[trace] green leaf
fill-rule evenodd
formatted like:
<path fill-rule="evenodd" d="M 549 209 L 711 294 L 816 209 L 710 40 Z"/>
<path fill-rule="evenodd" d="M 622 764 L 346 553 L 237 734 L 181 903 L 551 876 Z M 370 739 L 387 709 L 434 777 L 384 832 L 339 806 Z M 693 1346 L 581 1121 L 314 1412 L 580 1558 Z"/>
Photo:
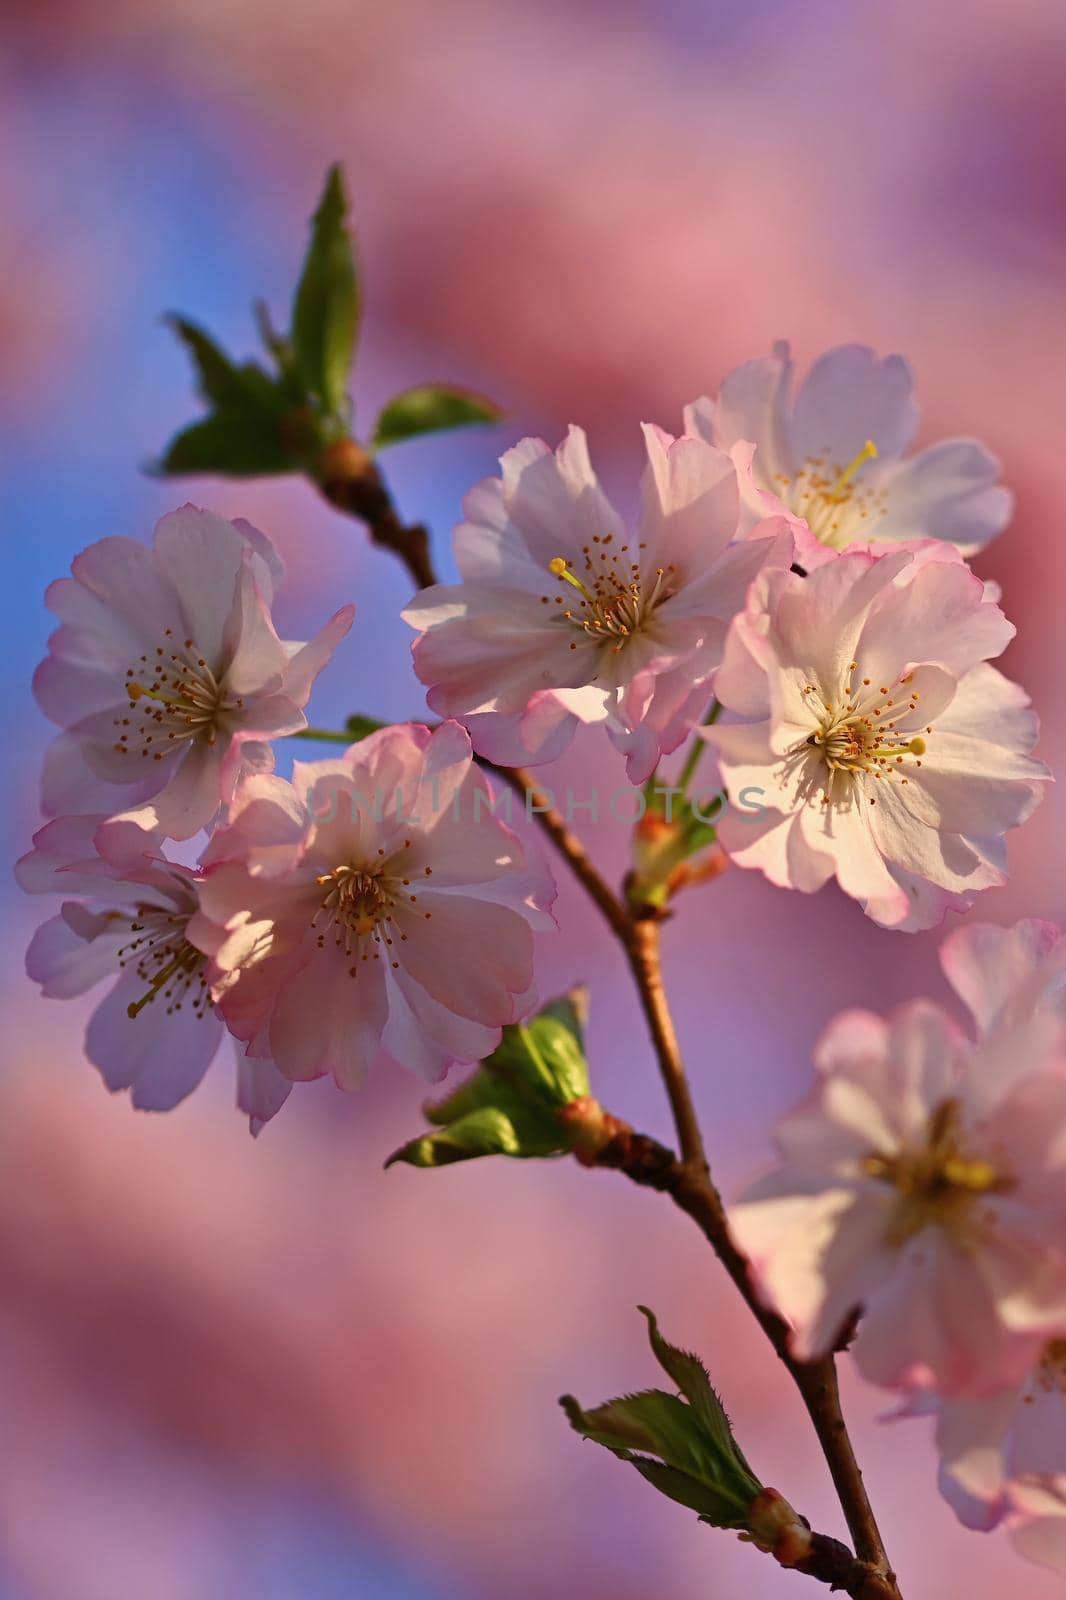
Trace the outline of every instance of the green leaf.
<path fill-rule="evenodd" d="M 737 1503 L 687 1474 L 649 1458 L 630 1456 L 629 1460 L 639 1473 L 661 1493 L 672 1500 L 698 1513 L 700 1520 L 717 1527 L 742 1529 L 746 1527 L 746 1507 L 739 1507 Z"/>
<path fill-rule="evenodd" d="M 283 423 L 292 401 L 263 368 L 254 362 L 235 364 L 205 330 L 183 316 L 172 314 L 165 319 L 192 355 L 201 393 L 215 409 L 176 435 L 153 470 L 165 475 L 211 472 L 240 477 L 276 474 L 292 470 L 299 464 L 285 444 Z"/>
<path fill-rule="evenodd" d="M 746 1487 L 721 1481 L 691 1408 L 678 1398 L 657 1389 L 619 1398 L 586 1413 L 570 1396 L 560 1401 L 574 1430 L 629 1462 L 662 1492 L 719 1526 L 745 1527 L 747 1510 L 758 1489 L 749 1494 Z"/>
<path fill-rule="evenodd" d="M 353 743 L 358 742 L 388 725 L 384 722 L 366 715 L 355 713 L 346 718 L 344 726 L 345 732 L 350 735 Z"/>
<path fill-rule="evenodd" d="M 420 435 L 471 425 L 497 423 L 503 415 L 502 409 L 485 396 L 456 386 L 434 385 L 420 385 L 397 394 L 386 404 L 377 418 L 372 439 L 372 448 L 379 449 Z"/>
<path fill-rule="evenodd" d="M 257 409 L 269 414 L 280 414 L 284 404 L 274 381 L 266 371 L 255 362 L 235 364 L 211 336 L 197 324 L 177 313 L 169 313 L 164 320 L 190 352 L 196 368 L 199 388 L 204 398 L 220 409 Z"/>
<path fill-rule="evenodd" d="M 151 469 L 161 475 L 216 473 L 237 477 L 250 477 L 288 472 L 296 467 L 282 448 L 275 425 L 246 411 L 220 410 L 180 432 L 172 439 L 163 456 Z"/>
<path fill-rule="evenodd" d="M 736 1444 L 728 1417 L 720 1398 L 711 1385 L 706 1369 L 698 1357 L 671 1344 L 660 1334 L 656 1317 L 648 1307 L 638 1306 L 648 1323 L 650 1341 L 657 1360 L 699 1417 L 708 1435 L 715 1440 L 720 1452 L 734 1455 L 750 1475 L 754 1486 L 752 1498 L 758 1491 L 758 1482 Z"/>
<path fill-rule="evenodd" d="M 351 236 L 347 224 L 348 207 L 341 166 L 338 162 L 329 168 L 322 196 L 312 221 L 311 240 L 294 298 L 291 337 L 296 366 L 308 390 L 318 397 L 327 416 L 343 420 L 347 406 L 347 390 L 359 320 L 359 295 Z"/>
<path fill-rule="evenodd" d="M 518 1101 L 511 1099 L 501 1103 L 476 1105 L 442 1129 L 413 1140 L 392 1154 L 385 1163 L 387 1167 L 399 1162 L 422 1168 L 438 1167 L 488 1155 L 502 1155 L 514 1157 L 543 1157 L 559 1153 L 558 1131 Z"/>
<path fill-rule="evenodd" d="M 643 1306 L 655 1355 L 681 1391 L 681 1396 L 654 1389 L 624 1396 L 586 1412 L 570 1395 L 560 1401 L 573 1429 L 632 1464 L 654 1486 L 670 1498 L 698 1512 L 702 1520 L 719 1527 L 747 1529 L 754 1503 L 764 1490 L 734 1440 L 728 1418 L 700 1360 L 668 1343 L 659 1333 L 655 1317 Z"/>
<path fill-rule="evenodd" d="M 589 1097 L 589 1076 L 582 1043 L 584 991 L 576 990 L 550 1004 L 526 1023 L 504 1027 L 500 1045 L 470 1077 L 439 1101 L 424 1106 L 425 1118 L 439 1130 L 413 1139 L 390 1157 L 387 1166 L 399 1160 L 420 1167 L 439 1166 L 488 1154 L 541 1158 L 574 1150 L 585 1126 L 570 1125 L 562 1112 Z M 600 1111 L 591 1101 L 593 1117 Z"/>

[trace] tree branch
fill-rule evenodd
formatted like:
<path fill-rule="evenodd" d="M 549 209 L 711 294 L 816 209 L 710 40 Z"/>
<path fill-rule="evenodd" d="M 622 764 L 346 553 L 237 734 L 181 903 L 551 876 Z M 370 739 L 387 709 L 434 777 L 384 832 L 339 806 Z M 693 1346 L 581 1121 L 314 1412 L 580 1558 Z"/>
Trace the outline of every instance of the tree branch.
<path fill-rule="evenodd" d="M 814 1362 L 798 1362 L 790 1352 L 790 1328 L 783 1318 L 760 1301 L 752 1279 L 749 1263 L 732 1238 L 721 1198 L 705 1168 L 679 1159 L 670 1149 L 620 1123 L 612 1140 L 583 1164 L 620 1170 L 635 1183 L 667 1194 L 700 1228 L 799 1390 L 820 1442 L 857 1554 L 855 1569 L 844 1584 L 838 1578 L 823 1577 L 823 1581 L 834 1582 L 858 1600 L 900 1600 L 898 1591 L 841 1411 L 833 1356 Z"/>
<path fill-rule="evenodd" d="M 858 1557 L 843 1583 L 839 1566 L 828 1576 L 830 1540 L 820 1538 L 826 1572 L 811 1572 L 859 1600 L 901 1600 L 841 1411 L 833 1356 L 811 1363 L 797 1362 L 789 1352 L 789 1327 L 779 1315 L 762 1304 L 752 1281 L 749 1263 L 732 1239 L 721 1199 L 712 1179 L 662 979 L 659 934 L 661 914 L 653 910 L 634 912 L 613 892 L 559 813 L 523 768 L 492 768 L 525 798 L 528 810 L 565 859 L 621 943 L 634 976 L 678 1134 L 683 1159 L 653 1141 L 623 1128 L 594 1164 L 617 1167 L 637 1182 L 666 1192 L 698 1224 L 796 1385 L 816 1430 Z M 373 542 L 398 554 L 418 588 L 437 582 L 424 525 L 403 523 L 374 461 L 352 440 L 330 448 L 320 466 L 318 485 L 331 505 L 366 522 Z"/>
<path fill-rule="evenodd" d="M 439 582 L 432 561 L 428 531 L 423 524 L 405 524 L 400 517 L 388 489 L 371 457 L 351 439 L 329 448 L 321 461 L 318 485 L 323 495 L 335 508 L 364 522 L 374 543 L 395 553 L 406 567 L 417 590 Z"/>

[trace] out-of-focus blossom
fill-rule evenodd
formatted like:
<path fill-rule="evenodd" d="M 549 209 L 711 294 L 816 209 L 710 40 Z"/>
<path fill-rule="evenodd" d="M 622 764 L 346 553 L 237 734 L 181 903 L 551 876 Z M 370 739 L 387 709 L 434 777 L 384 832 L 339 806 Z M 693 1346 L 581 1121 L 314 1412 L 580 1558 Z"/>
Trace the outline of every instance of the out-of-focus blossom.
<path fill-rule="evenodd" d="M 941 1459 L 939 1478 L 942 1493 L 966 1527 L 987 1532 L 1005 1521 L 1021 1554 L 1066 1574 L 1066 1336 L 1035 1343 L 1029 1370 L 1018 1383 L 993 1397 L 942 1397 L 929 1390 L 918 1390 L 896 1415 L 936 1414 L 936 1440 Z"/>
<path fill-rule="evenodd" d="M 967 555 L 981 549 L 1007 525 L 1013 504 L 1010 492 L 997 483 L 1001 465 L 978 441 L 962 438 L 946 440 L 904 460 L 918 424 L 911 369 L 899 355 L 880 359 L 870 348 L 852 343 L 825 352 L 815 363 L 794 397 L 791 392 L 794 367 L 787 342 L 780 342 L 769 356 L 747 362 L 726 377 L 716 402 L 700 401 L 686 413 L 687 424 L 730 452 L 746 441 L 756 447 L 750 475 L 742 476 L 747 514 L 754 521 L 779 511 L 797 518 L 797 559 L 808 569 L 825 558 L 827 551 L 870 541 L 946 540 Z"/>
<path fill-rule="evenodd" d="M 764 1293 L 793 1322 L 796 1353 L 807 1356 L 826 1352 L 854 1312 L 863 1312 L 852 1354 L 871 1380 L 892 1386 L 936 1385 L 943 1392 L 988 1395 L 1022 1378 L 1032 1358 L 1032 1334 L 1053 1334 L 1066 1324 L 1066 1042 L 1058 1017 L 1039 1009 L 971 1046 L 938 1007 L 914 1001 L 885 1020 L 866 1012 L 845 1012 L 830 1025 L 815 1054 L 819 1080 L 808 1104 L 782 1121 L 777 1134 L 782 1163 L 747 1192 L 730 1216 Z"/>
<path fill-rule="evenodd" d="M 1066 1336 L 1032 1341 L 1029 1368 L 1018 1381 L 993 1396 L 943 1396 L 931 1388 L 917 1387 L 885 1420 L 932 1416 L 936 1418 L 936 1443 L 940 1457 L 939 1484 L 942 1493 L 964 1526 L 984 1533 L 1005 1524 L 1020 1554 L 1066 1574 Z"/>
<path fill-rule="evenodd" d="M 661 754 L 676 748 L 709 702 L 708 679 L 720 661 L 726 630 L 752 579 L 771 560 L 788 565 L 793 546 L 783 518 L 768 521 L 747 541 L 737 541 L 740 493 L 730 457 L 697 437 L 676 438 L 645 424 L 647 458 L 639 532 L 631 536 L 604 494 L 590 465 L 584 432 L 574 427 L 554 454 L 541 440 L 526 439 L 503 456 L 501 477 L 482 481 L 468 497 L 454 543 L 462 584 L 428 588 L 406 609 L 405 618 L 422 632 L 414 647 L 414 663 L 435 712 L 465 720 L 479 752 L 504 763 L 548 760 L 558 754 L 580 721 L 603 723 L 627 755 L 631 781 L 645 781 Z"/>
<path fill-rule="evenodd" d="M 1066 942 L 1056 924 L 1027 918 L 1008 928 L 982 923 L 968 923 L 948 936 L 941 945 L 940 961 L 949 982 L 971 1012 L 979 1036 L 1027 1020 L 1036 1011 L 1046 1011 L 1066 1018 Z"/>
<path fill-rule="evenodd" d="M 938 924 L 947 908 L 966 909 L 980 889 L 1005 882 L 1004 833 L 1031 814 L 1047 769 L 1030 755 L 1038 727 L 1024 692 L 986 663 L 1008 643 L 1014 630 L 961 559 L 923 559 L 921 551 L 895 550 L 878 556 L 854 551 L 838 555 L 806 577 L 770 570 L 754 582 L 745 611 L 734 621 L 714 688 L 721 703 L 752 721 L 702 730 L 717 751 L 729 794 L 758 801 L 759 817 L 732 808 L 718 830 L 722 845 L 739 865 L 760 868 L 774 884 L 814 892 L 832 877 L 883 926 L 912 930 Z"/>
<path fill-rule="evenodd" d="M 128 537 L 108 537 L 87 548 L 72 564 L 72 577 L 56 581 L 48 590 L 48 604 L 61 621 L 33 683 L 42 710 L 65 730 L 53 743 L 46 765 L 43 803 L 50 814 L 135 808 L 127 814 L 146 830 L 184 840 L 206 826 L 232 794 L 241 774 L 273 765 L 267 740 L 300 730 L 313 682 L 352 623 L 353 608 L 343 606 L 308 645 L 280 641 L 269 614 L 279 564 L 270 540 L 246 523 L 228 521 L 188 505 L 159 521 L 151 551 Z"/>
<path fill-rule="evenodd" d="M 374 1059 L 384 1056 L 435 1079 L 454 1061 L 476 1061 L 496 1048 L 503 1024 L 519 1020 L 533 1004 L 533 929 L 554 926 L 547 909 L 555 891 L 545 871 L 492 810 L 492 792 L 472 760 L 469 737 L 455 722 L 434 730 L 404 725 L 383 729 L 336 759 L 295 765 L 293 784 L 270 776 L 253 777 L 240 787 L 231 817 L 209 842 L 196 938 L 210 947 L 221 973 L 240 976 L 218 999 L 224 1016 L 253 1059 L 269 1055 L 286 1078 L 299 1081 L 332 1072 L 343 1087 L 357 1087 Z"/>
<path fill-rule="evenodd" d="M 104 816 L 78 816 L 55 819 L 34 836 L 34 849 L 17 863 L 18 882 L 30 893 L 75 894 L 35 934 L 27 954 L 27 971 L 48 998 L 79 996 L 107 978 L 118 979 L 90 1018 L 85 1051 L 112 1090 L 130 1089 L 133 1104 L 141 1109 L 169 1110 L 198 1085 L 216 1053 L 224 1030 L 213 1004 L 208 960 L 189 938 L 189 925 L 198 910 L 199 874 L 158 854 L 159 842 L 131 824 L 107 827 Z"/>
<path fill-rule="evenodd" d="M 919 420 L 911 371 L 901 356 L 879 359 L 869 347 L 845 344 L 819 357 L 793 399 L 791 391 L 794 366 L 787 342 L 779 342 L 770 356 L 746 363 L 726 378 L 716 403 L 706 399 L 687 409 L 687 424 L 730 451 L 747 442 L 755 447 L 751 473 L 741 477 L 749 519 L 781 511 L 795 520 L 799 559 L 807 568 L 827 558 L 827 552 L 858 543 L 943 539 L 966 555 L 979 550 L 1007 526 L 1013 497 L 997 482 L 1001 464 L 977 441 L 962 438 L 944 441 L 904 460 Z"/>

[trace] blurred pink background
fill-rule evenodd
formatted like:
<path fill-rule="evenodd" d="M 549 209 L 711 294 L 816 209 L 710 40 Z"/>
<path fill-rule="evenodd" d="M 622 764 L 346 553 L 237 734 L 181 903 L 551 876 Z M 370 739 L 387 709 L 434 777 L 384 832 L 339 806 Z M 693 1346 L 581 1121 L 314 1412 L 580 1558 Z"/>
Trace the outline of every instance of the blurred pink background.
<path fill-rule="evenodd" d="M 837 0 L 450 0 L 152 0 L 6 0 L 0 51 L 0 336 L 9 860 L 25 849 L 36 818 L 36 765 L 48 735 L 27 687 L 49 628 L 40 595 L 81 546 L 109 532 L 140 533 L 185 496 L 263 525 L 287 554 L 282 630 L 296 637 L 343 597 L 357 601 L 357 624 L 317 693 L 316 721 L 357 710 L 417 717 L 423 704 L 408 666 L 405 575 L 297 482 L 159 484 L 137 470 L 194 411 L 187 366 L 157 316 L 176 308 L 202 319 L 236 352 L 252 348 L 251 298 L 265 292 L 282 315 L 325 163 L 344 157 L 358 217 L 368 302 L 355 394 L 364 420 L 396 387 L 434 377 L 482 386 L 510 408 L 503 428 L 401 447 L 387 461 L 402 506 L 433 521 L 442 564 L 462 493 L 514 438 L 583 422 L 608 485 L 633 501 L 641 419 L 676 425 L 683 404 L 783 335 L 804 359 L 852 337 L 910 356 L 919 378 L 927 437 L 974 432 L 1001 455 L 1019 501 L 1014 527 L 981 561 L 1020 632 L 1006 662 L 1044 714 L 1043 756 L 1056 768 L 1066 754 L 1061 662 L 1066 484 L 1066 11 L 1059 0 L 904 0 L 860 7 Z M 108 1096 L 79 1050 L 88 1005 L 41 1002 L 22 974 L 22 949 L 43 908 L 4 889 L 4 1056 L 0 1084 L 0 1600 L 519 1600 L 803 1594 L 803 1582 L 647 1491 L 633 1472 L 570 1435 L 554 1402 L 567 1389 L 590 1402 L 655 1380 L 636 1302 L 707 1359 L 756 1468 L 828 1532 L 843 1532 L 822 1465 L 793 1398 L 694 1231 L 657 1197 L 575 1167 L 489 1163 L 441 1173 L 381 1172 L 382 1157 L 419 1126 L 421 1084 L 383 1079 L 355 1098 L 322 1084 L 300 1092 L 255 1145 L 234 1110 L 231 1062 L 174 1115 L 153 1119 Z M 766 1156 L 769 1121 L 805 1089 L 811 1042 L 836 1008 L 942 994 L 935 937 L 880 933 L 832 890 L 811 901 L 734 870 L 683 905 L 666 935 L 679 1023 L 721 1183 L 729 1194 Z M 880 1426 L 885 1397 L 844 1377 L 871 1491 L 910 1600 L 1061 1594 L 1063 1581 L 1019 1562 L 1003 1537 L 966 1534 L 939 1499 L 925 1425 Z M 568 881 L 561 880 L 562 934 L 541 947 L 542 992 L 589 981 L 594 1082 L 611 1108 L 665 1137 L 668 1121 L 618 956 Z M 1054 793 L 1012 844 L 1011 887 L 985 896 L 979 916 L 1066 918 L 1061 801 Z M 568 757 L 558 782 L 622 781 L 618 760 L 591 738 Z M 593 840 L 601 859 L 621 869 L 625 831 L 607 822 Z"/>

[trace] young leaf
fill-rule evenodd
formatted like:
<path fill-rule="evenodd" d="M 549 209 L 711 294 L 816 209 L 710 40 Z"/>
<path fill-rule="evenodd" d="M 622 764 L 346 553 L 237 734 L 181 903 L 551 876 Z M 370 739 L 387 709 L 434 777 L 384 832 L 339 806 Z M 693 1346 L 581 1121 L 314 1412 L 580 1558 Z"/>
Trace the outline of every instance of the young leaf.
<path fill-rule="evenodd" d="M 656 1390 L 621 1397 L 587 1412 L 570 1395 L 560 1401 L 573 1429 L 630 1463 L 661 1492 L 696 1511 L 702 1520 L 719 1527 L 748 1529 L 753 1506 L 764 1490 L 734 1440 L 729 1421 L 700 1361 L 671 1345 L 659 1334 L 655 1317 L 643 1307 L 656 1357 L 683 1393 L 679 1396 Z"/>
<path fill-rule="evenodd" d="M 385 406 L 377 418 L 372 439 L 373 448 L 378 449 L 424 434 L 470 425 L 496 423 L 504 413 L 494 402 L 475 392 L 452 386 L 436 385 L 421 385 L 397 394 Z"/>
<path fill-rule="evenodd" d="M 385 1163 L 386 1167 L 399 1162 L 422 1168 L 438 1167 L 487 1155 L 503 1155 L 513 1157 L 545 1157 L 559 1152 L 560 1144 L 558 1130 L 515 1098 L 504 1094 L 493 1102 L 474 1107 L 442 1128 L 412 1140 L 391 1155 Z"/>
<path fill-rule="evenodd" d="M 589 1077 L 582 1044 L 583 991 L 576 990 L 549 1005 L 526 1023 L 504 1027 L 500 1045 L 471 1076 L 443 1099 L 424 1106 L 425 1117 L 438 1129 L 412 1140 L 393 1155 L 385 1165 L 398 1161 L 421 1167 L 437 1166 L 492 1153 L 524 1158 L 561 1154 L 577 1148 L 585 1126 L 567 1119 L 566 1112 L 589 1098 Z"/>
<path fill-rule="evenodd" d="M 336 419 L 345 417 L 347 388 L 359 320 L 359 294 L 351 237 L 347 225 L 348 206 L 340 163 L 331 166 L 319 205 L 313 217 L 311 239 L 293 304 L 291 337 L 296 366 L 308 390 L 318 397 L 327 415 Z"/>
<path fill-rule="evenodd" d="M 294 469 L 296 464 L 288 458 L 280 443 L 275 424 L 246 411 L 220 410 L 183 430 L 173 438 L 163 456 L 151 469 L 161 475 L 219 473 L 235 477 L 250 477 L 283 473 Z"/>
<path fill-rule="evenodd" d="M 388 724 L 364 714 L 355 713 L 346 718 L 344 726 L 345 732 L 349 734 L 353 743 L 361 741 Z"/>
<path fill-rule="evenodd" d="M 219 406 L 223 406 L 239 403 L 243 398 L 243 387 L 237 369 L 225 353 L 206 331 L 190 320 L 176 313 L 170 313 L 163 319 L 188 349 L 196 366 L 200 390 L 205 399 Z"/>
<path fill-rule="evenodd" d="M 721 1401 L 711 1384 L 705 1367 L 696 1356 L 671 1345 L 660 1333 L 655 1315 L 646 1306 L 638 1306 L 648 1323 L 650 1342 L 659 1363 L 700 1418 L 709 1436 L 714 1438 L 722 1452 L 735 1454 L 745 1469 L 751 1471 L 733 1437 L 730 1423 Z"/>

